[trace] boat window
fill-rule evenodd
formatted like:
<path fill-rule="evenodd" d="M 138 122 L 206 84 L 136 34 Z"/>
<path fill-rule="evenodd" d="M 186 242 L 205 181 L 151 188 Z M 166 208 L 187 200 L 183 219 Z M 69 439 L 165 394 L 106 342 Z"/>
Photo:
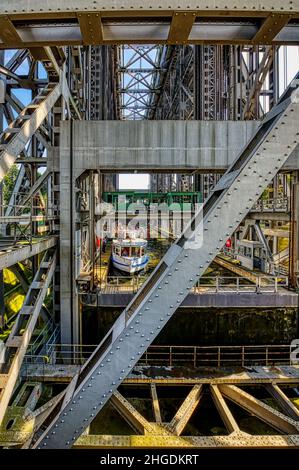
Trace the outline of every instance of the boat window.
<path fill-rule="evenodd" d="M 131 250 L 132 250 L 131 252 L 131 256 L 135 257 L 138 256 L 139 256 L 139 247 L 132 247 Z"/>
<path fill-rule="evenodd" d="M 145 252 L 144 248 L 142 246 L 140 249 L 140 256 L 143 256 Z"/>
<path fill-rule="evenodd" d="M 118 245 L 114 245 L 113 248 L 113 253 L 118 254 L 116 255 L 120 255 L 120 246 Z"/>
<path fill-rule="evenodd" d="M 130 256 L 129 255 L 129 248 L 127 247 L 123 247 L 121 252 L 121 256 L 126 257 Z"/>

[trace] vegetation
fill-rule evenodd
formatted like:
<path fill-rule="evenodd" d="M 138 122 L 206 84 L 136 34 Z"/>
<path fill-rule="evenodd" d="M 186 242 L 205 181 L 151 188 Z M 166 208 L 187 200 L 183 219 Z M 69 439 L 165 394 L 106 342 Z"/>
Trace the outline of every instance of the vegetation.
<path fill-rule="evenodd" d="M 10 197 L 12 193 L 18 173 L 19 171 L 17 165 L 14 164 L 9 170 L 7 174 L 5 176 L 3 180 L 3 204 L 8 205 Z"/>

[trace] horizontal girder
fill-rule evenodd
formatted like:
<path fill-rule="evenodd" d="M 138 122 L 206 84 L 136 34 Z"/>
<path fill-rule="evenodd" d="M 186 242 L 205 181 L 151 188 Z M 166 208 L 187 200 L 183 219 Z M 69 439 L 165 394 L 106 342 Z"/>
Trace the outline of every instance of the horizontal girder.
<path fill-rule="evenodd" d="M 38 2 L 31 0 L 15 0 L 9 3 L 0 0 L 0 10 L 3 14 L 0 18 L 0 47 L 5 48 L 31 47 L 45 45 L 80 45 L 110 43 L 160 44 L 164 43 L 173 44 L 219 43 L 234 44 L 291 44 L 299 41 L 299 4 L 298 0 L 292 2 L 264 1 L 262 11 L 259 0 L 252 0 L 246 3 L 234 0 L 218 0 L 211 5 L 204 0 L 190 0 L 182 9 L 182 4 L 176 0 L 158 2 L 148 1 L 141 3 L 135 0 L 117 0 L 112 3 L 107 0 L 79 0 L 64 4 L 57 0 Z"/>

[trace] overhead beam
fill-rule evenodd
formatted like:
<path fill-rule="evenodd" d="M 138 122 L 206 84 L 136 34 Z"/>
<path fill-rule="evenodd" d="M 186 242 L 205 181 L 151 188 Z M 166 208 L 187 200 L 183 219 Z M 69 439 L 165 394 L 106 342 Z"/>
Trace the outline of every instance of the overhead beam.
<path fill-rule="evenodd" d="M 112 9 L 111 0 L 98 0 L 95 4 L 94 0 L 74 0 L 71 4 L 62 2 L 59 0 L 41 0 L 37 2 L 33 0 L 12 0 L 8 2 L 5 0 L 0 0 L 0 11 L 11 16 L 19 18 L 24 18 L 41 16 L 43 17 L 59 15 L 65 17 L 72 17 L 74 12 L 82 12 L 86 11 L 97 12 L 101 11 L 106 15 L 123 15 L 128 12 L 136 16 L 150 13 L 154 15 L 171 14 L 181 8 L 182 4 L 179 0 L 162 0 L 158 2 L 154 2 L 151 0 L 145 0 L 141 3 L 130 0 L 114 0 Z M 260 0 L 252 0 L 246 3 L 233 0 L 219 0 L 208 5 L 205 0 L 188 0 L 188 10 L 195 11 L 206 15 L 210 13 L 232 15 L 241 13 L 246 16 L 259 15 L 274 12 L 288 12 L 293 13 L 297 11 L 296 4 L 292 6 L 288 3 L 283 3 L 279 0 L 273 0 L 265 5 L 265 10 L 261 11 Z"/>
<path fill-rule="evenodd" d="M 187 44 L 191 30 L 193 25 L 196 18 L 196 13 L 192 12 L 174 12 L 171 23 L 167 42 L 170 44 Z"/>
<path fill-rule="evenodd" d="M 231 385 L 219 385 L 219 388 L 222 394 L 229 399 L 257 417 L 278 431 L 288 434 L 298 434 L 299 428 L 299 424 L 295 421 L 259 400 L 238 387 Z"/>
<path fill-rule="evenodd" d="M 264 21 L 261 26 L 259 30 L 256 34 L 253 39 L 253 44 L 271 44 L 278 34 L 288 23 L 291 18 L 291 15 L 280 13 L 271 13 Z"/>
<path fill-rule="evenodd" d="M 213 44 L 264 44 L 271 43 L 292 44 L 296 43 L 297 24 L 290 34 L 283 34 L 279 41 L 275 40 L 278 32 L 287 25 L 287 19 L 299 19 L 298 6 L 289 3 L 285 6 L 275 0 L 261 11 L 260 0 L 252 0 L 248 6 L 232 0 L 218 0 L 216 5 L 212 4 L 207 5 L 205 0 L 189 0 L 184 12 L 179 10 L 183 7 L 177 0 L 156 2 L 149 0 L 140 5 L 129 0 L 118 0 L 111 5 L 111 1 L 105 0 L 95 2 L 91 0 L 74 1 L 64 6 L 59 0 L 53 0 L 36 3 L 32 0 L 14 0 L 8 3 L 4 0 L 0 0 L 0 11 L 5 12 L 4 21 L 10 23 L 7 35 L 0 44 L 0 48 L 20 47 L 20 36 L 24 47 L 32 48 L 44 46 L 102 44 L 162 44 L 166 43 Z M 203 22 L 189 38 L 193 23 L 197 17 Z M 126 28 L 119 27 L 121 23 L 125 19 Z M 221 28 L 216 27 L 221 18 Z M 55 19 L 55 25 L 48 21 Z M 21 27 L 15 22 L 22 21 Z M 236 25 L 236 19 L 240 21 L 240 25 Z M 210 25 L 214 21 L 214 30 Z M 260 21 L 264 22 L 260 28 Z M 64 27 L 67 20 L 68 26 Z M 157 28 L 158 23 L 162 28 Z M 47 34 L 48 28 L 51 34 Z"/>

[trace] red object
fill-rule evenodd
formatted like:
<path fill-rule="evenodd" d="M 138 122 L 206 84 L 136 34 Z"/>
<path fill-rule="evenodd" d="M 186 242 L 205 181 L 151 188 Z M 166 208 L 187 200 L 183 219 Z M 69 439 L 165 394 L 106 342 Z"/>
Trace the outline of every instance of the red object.
<path fill-rule="evenodd" d="M 96 238 L 96 244 L 97 248 L 100 248 L 101 244 L 101 239 L 97 237 Z"/>
<path fill-rule="evenodd" d="M 225 245 L 227 248 L 231 248 L 232 244 L 231 239 L 228 239 L 225 244 Z"/>

